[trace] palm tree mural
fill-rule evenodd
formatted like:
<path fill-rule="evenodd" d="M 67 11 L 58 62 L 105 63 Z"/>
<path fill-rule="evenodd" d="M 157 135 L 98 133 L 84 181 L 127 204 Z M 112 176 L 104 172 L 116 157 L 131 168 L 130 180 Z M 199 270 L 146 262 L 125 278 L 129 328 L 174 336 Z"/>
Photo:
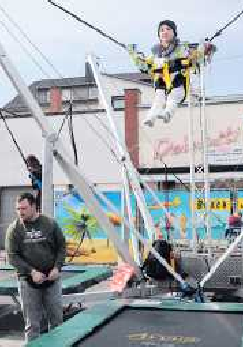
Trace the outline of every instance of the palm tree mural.
<path fill-rule="evenodd" d="M 79 251 L 85 236 L 88 237 L 92 246 L 90 251 L 94 253 L 97 252 L 92 244 L 92 240 L 100 229 L 97 219 L 92 215 L 89 212 L 87 208 L 83 206 L 79 209 L 73 207 L 66 203 L 65 202 L 63 206 L 66 211 L 69 215 L 67 217 L 63 218 L 62 222 L 64 233 L 74 240 L 79 242 L 79 246 L 76 245 L 74 248 Z M 111 223 L 115 226 L 120 226 L 121 222 L 121 218 L 113 213 L 107 211 L 107 215 Z M 110 248 L 109 238 L 107 238 L 107 248 Z M 74 249 L 71 251 L 75 251 Z"/>
<path fill-rule="evenodd" d="M 69 215 L 62 220 L 63 225 L 64 233 L 74 240 L 79 241 L 79 245 L 75 247 L 77 253 L 71 256 L 73 257 L 76 255 L 80 254 L 80 248 L 84 240 L 85 236 L 87 236 L 92 246 L 91 248 L 91 252 L 94 253 L 96 252 L 95 248 L 92 243 L 92 240 L 96 233 L 98 232 L 99 226 L 97 219 L 91 215 L 86 207 L 82 207 L 79 209 L 74 208 L 67 204 L 64 204 L 64 208 Z M 74 251 L 74 249 L 69 249 L 72 254 Z"/>

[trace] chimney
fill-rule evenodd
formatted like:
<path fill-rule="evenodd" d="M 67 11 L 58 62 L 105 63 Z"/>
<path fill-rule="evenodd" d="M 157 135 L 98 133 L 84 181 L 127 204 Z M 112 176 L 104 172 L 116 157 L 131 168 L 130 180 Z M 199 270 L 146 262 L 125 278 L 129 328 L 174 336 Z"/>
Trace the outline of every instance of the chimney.
<path fill-rule="evenodd" d="M 140 90 L 136 89 L 126 89 L 125 92 L 125 141 L 127 149 L 130 155 L 132 162 L 137 169 L 139 166 L 139 114 L 140 94 Z"/>
<path fill-rule="evenodd" d="M 88 62 L 85 62 L 85 81 L 89 83 L 95 83 L 95 81 L 91 66 L 90 65 Z"/>
<path fill-rule="evenodd" d="M 60 88 L 56 87 L 52 87 L 50 90 L 50 112 L 55 113 L 63 112 L 62 111 L 62 93 Z"/>

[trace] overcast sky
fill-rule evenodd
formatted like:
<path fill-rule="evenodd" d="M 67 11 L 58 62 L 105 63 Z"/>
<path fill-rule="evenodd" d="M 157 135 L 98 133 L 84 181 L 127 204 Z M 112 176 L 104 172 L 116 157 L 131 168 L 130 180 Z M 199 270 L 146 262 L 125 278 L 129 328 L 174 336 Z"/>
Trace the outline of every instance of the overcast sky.
<path fill-rule="evenodd" d="M 84 69 L 85 55 L 89 52 L 93 52 L 102 58 L 106 71 L 112 73 L 137 71 L 129 60 L 127 53 L 111 42 L 102 37 L 94 31 L 77 22 L 49 4 L 46 0 L 0 0 L 0 8 L 1 42 L 8 54 L 27 84 L 48 77 L 33 63 L 31 58 L 23 50 L 13 36 L 25 46 L 49 76 L 53 78 L 58 77 L 55 73 L 33 49 L 26 40 L 13 25 L 2 11 L 3 10 L 19 25 L 29 38 L 51 61 L 62 76 L 69 77 L 84 76 Z M 86 1 L 76 0 L 59 0 L 59 4 L 64 6 L 92 24 L 97 26 L 123 43 L 137 43 L 140 49 L 146 53 L 150 53 L 150 48 L 157 40 L 157 28 L 159 20 L 172 19 L 177 23 L 179 36 L 182 40 L 195 42 L 211 36 L 243 9 L 243 0 L 204 0 L 204 2 L 189 0 L 180 1 L 176 0 L 165 1 L 157 0 L 150 2 L 142 0 L 90 0 Z M 213 62 L 208 70 L 207 81 L 207 94 L 222 95 L 239 93 L 243 94 L 243 46 L 242 42 L 243 28 L 243 16 L 218 38 L 213 42 L 219 47 Z M 0 106 L 9 101 L 16 93 L 8 79 L 1 70 L 0 75 L 1 85 Z"/>

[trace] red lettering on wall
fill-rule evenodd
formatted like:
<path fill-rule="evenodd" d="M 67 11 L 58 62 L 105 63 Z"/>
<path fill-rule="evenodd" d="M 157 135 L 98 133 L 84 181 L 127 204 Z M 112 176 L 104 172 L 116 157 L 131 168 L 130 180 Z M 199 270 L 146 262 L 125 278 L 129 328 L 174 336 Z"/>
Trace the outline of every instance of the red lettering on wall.
<path fill-rule="evenodd" d="M 186 135 L 181 142 L 174 141 L 170 139 L 164 139 L 156 141 L 154 147 L 154 160 L 161 160 L 167 156 L 175 156 L 180 154 L 189 152 L 189 145 L 188 136 Z M 216 137 L 212 138 L 209 137 L 209 148 L 215 147 L 219 153 L 227 150 L 230 145 L 239 141 L 241 130 L 239 126 L 235 129 L 231 129 L 233 128 L 228 126 L 226 130 L 221 130 Z M 202 145 L 200 141 L 194 141 L 194 150 L 196 151 L 200 150 Z"/>

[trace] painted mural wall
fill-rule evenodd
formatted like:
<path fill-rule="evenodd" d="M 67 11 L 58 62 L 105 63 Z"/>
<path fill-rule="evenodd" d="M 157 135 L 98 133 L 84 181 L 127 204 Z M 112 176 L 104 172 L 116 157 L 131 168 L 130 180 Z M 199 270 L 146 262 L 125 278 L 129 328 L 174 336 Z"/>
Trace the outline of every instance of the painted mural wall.
<path fill-rule="evenodd" d="M 190 197 L 189 192 L 175 190 L 167 192 L 159 191 L 155 192 L 161 203 L 160 205 L 154 203 L 152 196 L 148 194 L 145 195 L 147 205 L 152 217 L 154 224 L 159 224 L 162 233 L 166 236 L 167 221 L 165 211 L 169 212 L 172 217 L 170 223 L 173 230 L 173 238 L 178 239 L 183 238 L 192 239 L 190 208 Z M 230 213 L 230 190 L 212 190 L 210 202 L 211 210 L 211 217 L 212 235 L 214 239 L 224 238 L 227 219 Z M 63 192 L 55 191 L 55 217 L 65 230 L 65 222 L 69 215 L 70 208 L 81 215 L 83 211 L 88 214 L 84 201 L 77 193 L 73 194 L 68 194 L 63 196 Z M 204 209 L 204 201 L 201 199 L 196 199 L 195 206 L 198 216 L 196 223 L 197 229 L 201 238 L 206 238 L 204 219 L 199 215 L 203 215 Z M 119 234 L 121 233 L 121 225 L 122 221 L 119 215 L 109 211 L 104 203 L 100 202 L 102 207 Z M 121 191 L 105 191 L 104 194 L 120 212 L 121 210 Z M 96 230 L 93 230 L 93 237 L 96 239 L 106 239 L 106 233 L 97 225 Z M 136 205 L 134 196 L 130 195 L 133 219 L 136 219 Z M 239 191 L 238 206 L 238 210 L 243 210 L 243 191 Z"/>

